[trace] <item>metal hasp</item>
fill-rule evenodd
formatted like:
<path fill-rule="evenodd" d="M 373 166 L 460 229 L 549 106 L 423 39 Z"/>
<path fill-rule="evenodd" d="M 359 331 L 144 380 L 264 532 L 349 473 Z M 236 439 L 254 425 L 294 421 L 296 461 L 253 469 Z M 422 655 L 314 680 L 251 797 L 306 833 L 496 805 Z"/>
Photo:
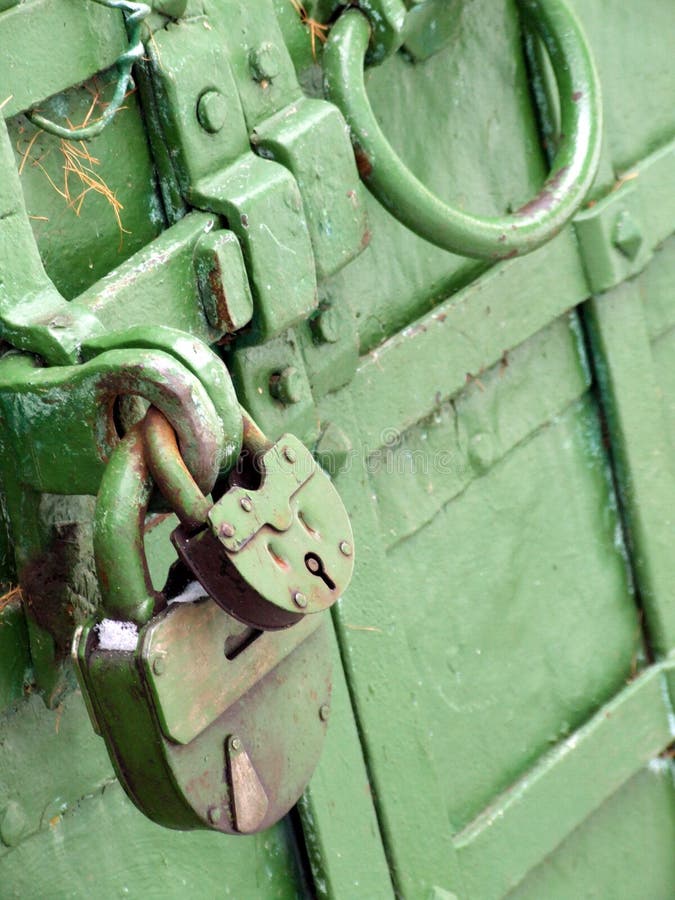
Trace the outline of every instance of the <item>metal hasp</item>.
<path fill-rule="evenodd" d="M 538 195 L 514 213 L 501 218 L 478 217 L 449 206 L 433 195 L 405 166 L 386 139 L 376 119 L 366 93 L 363 70 L 372 30 L 370 21 L 360 10 L 347 9 L 333 26 L 324 52 L 325 92 L 344 114 L 352 133 L 360 174 L 368 188 L 399 221 L 427 240 L 455 254 L 488 259 L 505 259 L 531 252 L 554 237 L 578 210 L 592 184 L 599 163 L 602 123 L 599 83 L 591 52 L 579 22 L 564 0 L 520 0 L 519 7 L 524 20 L 544 41 L 559 90 L 562 140 L 551 166 L 551 173 Z"/>

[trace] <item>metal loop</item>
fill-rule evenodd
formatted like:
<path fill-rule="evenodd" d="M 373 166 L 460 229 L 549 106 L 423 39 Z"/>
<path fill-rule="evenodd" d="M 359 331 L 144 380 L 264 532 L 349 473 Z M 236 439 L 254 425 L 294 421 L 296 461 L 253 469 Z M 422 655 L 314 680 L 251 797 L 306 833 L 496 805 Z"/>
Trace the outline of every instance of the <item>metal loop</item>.
<path fill-rule="evenodd" d="M 551 174 L 536 197 L 511 215 L 502 217 L 473 216 L 446 204 L 436 197 L 406 168 L 385 137 L 371 108 L 364 82 L 364 61 L 371 34 L 371 25 L 363 13 L 353 8 L 343 13 L 333 27 L 324 51 L 325 88 L 328 98 L 338 106 L 349 124 L 362 178 L 371 192 L 399 221 L 428 241 L 451 252 L 477 258 L 504 259 L 530 252 L 554 237 L 577 211 L 593 182 L 600 157 L 602 122 L 599 82 L 588 44 L 577 18 L 563 0 L 519 0 L 520 10 L 545 43 L 556 80 L 560 99 L 562 140 L 551 166 Z"/>
<path fill-rule="evenodd" d="M 179 449 L 175 431 L 167 419 L 158 409 L 150 407 L 142 423 L 142 430 L 145 447 L 145 458 L 153 478 L 162 495 L 183 524 L 190 528 L 196 528 L 205 523 L 212 505 L 200 489 L 186 466 Z"/>
<path fill-rule="evenodd" d="M 151 618 L 161 597 L 153 588 L 144 547 L 144 524 L 153 483 L 146 461 L 142 426 L 140 422 L 129 431 L 115 449 L 104 472 L 95 508 L 93 537 L 94 553 L 104 613 L 107 618 L 144 624 Z"/>
<path fill-rule="evenodd" d="M 33 124 L 47 132 L 67 140 L 91 140 L 102 132 L 120 108 L 124 100 L 130 83 L 132 67 L 144 54 L 144 47 L 140 37 L 142 23 L 151 11 L 150 5 L 129 0 L 94 0 L 92 1 L 110 8 L 122 10 L 129 40 L 129 48 L 121 54 L 116 63 L 119 74 L 113 97 L 99 119 L 90 125 L 77 128 L 67 128 L 56 123 L 33 110 L 27 113 L 27 117 Z"/>

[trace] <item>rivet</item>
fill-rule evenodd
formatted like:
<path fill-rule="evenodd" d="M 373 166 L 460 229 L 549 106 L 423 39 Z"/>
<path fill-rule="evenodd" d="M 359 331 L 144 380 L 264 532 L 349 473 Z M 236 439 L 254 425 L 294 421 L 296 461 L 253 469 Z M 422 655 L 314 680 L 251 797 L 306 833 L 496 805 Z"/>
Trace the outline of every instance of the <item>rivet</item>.
<path fill-rule="evenodd" d="M 225 522 L 221 525 L 219 529 L 220 536 L 226 538 L 230 538 L 234 536 L 236 530 L 234 526 L 230 523 Z"/>
<path fill-rule="evenodd" d="M 215 824 L 219 823 L 222 817 L 222 811 L 220 807 L 216 806 L 211 806 L 208 811 L 208 818 L 210 823 L 215 825 Z"/>
<path fill-rule="evenodd" d="M 231 746 L 232 750 L 236 751 L 240 750 L 242 745 L 241 740 L 237 737 L 235 736 L 231 738 Z"/>
<path fill-rule="evenodd" d="M 318 341 L 325 343 L 335 343 L 339 340 L 340 334 L 340 324 L 338 312 L 334 307 L 327 307 L 318 314 L 311 322 L 312 331 Z"/>
<path fill-rule="evenodd" d="M 165 672 L 165 661 L 163 657 L 159 656 L 154 659 L 152 666 L 155 675 L 160 676 Z"/>
<path fill-rule="evenodd" d="M 630 213 L 629 211 L 625 210 L 620 213 L 616 219 L 612 238 L 614 246 L 630 261 L 635 259 L 643 243 L 643 236 L 641 226 Z"/>
<path fill-rule="evenodd" d="M 303 593 L 299 592 L 294 592 L 293 599 L 296 605 L 301 608 L 305 608 L 307 605 L 307 598 Z"/>
<path fill-rule="evenodd" d="M 352 548 L 350 544 L 346 541 L 342 541 L 339 545 L 340 551 L 343 555 L 348 557 L 352 555 Z"/>
<path fill-rule="evenodd" d="M 276 77 L 280 73 L 282 64 L 280 52 L 276 45 L 270 42 L 264 42 L 257 47 L 251 50 L 249 54 L 249 65 L 252 76 L 256 81 L 260 82 L 263 87 L 267 86 L 266 82 Z"/>
<path fill-rule="evenodd" d="M 288 462 L 292 464 L 296 462 L 297 457 L 295 451 L 291 447 L 287 446 L 282 450 L 284 457 Z"/>
<path fill-rule="evenodd" d="M 244 511 L 249 512 L 252 510 L 253 506 L 252 502 L 249 497 L 242 497 L 240 501 L 240 506 Z"/>
<path fill-rule="evenodd" d="M 325 703 L 320 706 L 319 711 L 319 716 L 322 721 L 326 722 L 329 717 L 330 709 L 329 704 Z"/>
<path fill-rule="evenodd" d="M 226 99 L 219 91 L 213 90 L 209 90 L 202 94 L 198 101 L 197 108 L 197 117 L 200 124 L 205 131 L 212 134 L 218 133 L 224 126 L 227 119 L 228 108 Z"/>

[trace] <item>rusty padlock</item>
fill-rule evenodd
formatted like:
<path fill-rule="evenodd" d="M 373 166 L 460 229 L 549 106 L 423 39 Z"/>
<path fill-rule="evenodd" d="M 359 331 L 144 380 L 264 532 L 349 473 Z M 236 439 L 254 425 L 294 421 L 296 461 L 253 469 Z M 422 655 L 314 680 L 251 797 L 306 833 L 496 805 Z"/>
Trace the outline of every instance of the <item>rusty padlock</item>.
<path fill-rule="evenodd" d="M 272 444 L 244 411 L 243 445 L 247 466 L 233 470 L 227 491 L 212 506 L 190 483 L 189 475 L 183 471 L 183 489 L 177 491 L 178 473 L 166 467 L 166 448 L 175 438 L 169 425 L 159 413 L 151 413 L 146 420 L 150 469 L 165 495 L 173 489 L 173 505 L 184 523 L 171 535 L 179 556 L 209 594 L 226 611 L 240 621 L 255 628 L 269 630 L 285 628 L 299 622 L 304 616 L 325 610 L 337 600 L 350 581 L 354 565 L 354 541 L 348 514 L 334 485 L 313 458 L 309 450 L 295 436 L 287 434 Z M 180 513 L 186 497 L 190 497 L 190 508 Z"/>
<path fill-rule="evenodd" d="M 284 815 L 299 798 L 317 764 L 323 742 L 330 699 L 330 651 L 326 617 L 309 615 L 283 631 L 259 631 L 234 619 L 197 587 L 190 571 L 178 563 L 173 568 L 169 584 L 179 596 L 153 590 L 143 547 L 143 525 L 153 484 L 146 461 L 146 434 L 154 434 L 154 452 L 162 445 L 162 436 L 171 438 L 163 451 L 164 468 L 187 473 L 172 430 L 154 409 L 143 422 L 131 429 L 115 450 L 103 478 L 95 518 L 95 551 L 103 601 L 102 614 L 76 632 L 72 653 L 94 726 L 103 737 L 119 780 L 138 808 L 157 823 L 177 829 L 206 828 L 228 833 L 248 834 L 267 828 Z M 205 506 L 181 504 L 183 515 L 200 517 L 210 505 L 200 493 Z M 157 422 L 166 426 L 158 433 Z"/>

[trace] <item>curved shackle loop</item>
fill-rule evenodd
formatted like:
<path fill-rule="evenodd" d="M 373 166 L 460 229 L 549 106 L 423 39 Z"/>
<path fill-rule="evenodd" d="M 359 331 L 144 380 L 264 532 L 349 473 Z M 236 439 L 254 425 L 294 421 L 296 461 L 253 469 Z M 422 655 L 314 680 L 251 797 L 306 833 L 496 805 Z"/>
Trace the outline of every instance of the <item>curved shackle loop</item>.
<path fill-rule="evenodd" d="M 140 396 L 163 412 L 176 430 L 182 454 L 190 471 L 202 490 L 209 493 L 219 473 L 223 445 L 225 441 L 223 426 L 206 389 L 197 377 L 172 356 L 162 351 L 120 350 L 107 351 L 78 369 L 93 367 L 97 372 L 97 396 L 101 409 L 108 414 L 104 428 L 111 429 L 112 407 L 116 398 L 125 395 Z"/>
<path fill-rule="evenodd" d="M 341 110 L 350 127 L 361 175 L 368 189 L 399 221 L 428 241 L 451 252 L 475 258 L 504 259 L 531 252 L 555 236 L 579 208 L 594 180 L 600 157 L 602 126 L 600 86 L 589 46 L 578 19 L 564 0 L 517 0 L 524 19 L 543 40 L 554 72 L 560 100 L 562 140 L 551 165 L 551 173 L 536 197 L 510 215 L 499 217 L 480 217 L 452 207 L 433 195 L 408 169 L 394 151 L 379 126 L 367 96 L 364 79 L 364 63 L 371 35 L 371 24 L 362 12 L 351 7 L 342 14 L 331 31 L 323 54 L 326 96 Z"/>
<path fill-rule="evenodd" d="M 153 588 L 144 547 L 144 524 L 153 487 L 157 486 L 184 525 L 195 528 L 205 523 L 212 505 L 195 481 L 183 460 L 174 429 L 163 413 L 152 406 L 142 421 L 131 428 L 113 452 L 101 482 L 94 518 L 94 553 L 102 597 L 103 610 L 106 617 L 145 624 L 163 602 L 163 595 Z M 271 444 L 246 412 L 242 411 L 251 439 L 247 446 L 253 453 L 264 452 Z"/>
<path fill-rule="evenodd" d="M 166 326 L 134 326 L 117 332 L 110 332 L 92 339 L 84 346 L 84 353 L 88 356 L 106 353 L 113 349 L 132 349 L 160 351 L 173 357 L 198 379 L 211 401 L 222 426 L 222 442 L 219 449 L 219 468 L 226 472 L 233 466 L 240 454 L 243 434 L 242 413 L 229 372 L 221 358 L 203 341 L 178 329 Z M 213 485 L 213 482 L 205 489 L 207 494 Z"/>
<path fill-rule="evenodd" d="M 206 524 L 212 503 L 201 490 L 185 464 L 179 448 L 175 432 L 167 418 L 157 409 L 151 408 L 145 416 L 142 425 L 148 467 L 158 488 L 183 525 L 192 530 Z M 271 448 L 272 444 L 259 427 L 243 408 L 239 407 L 242 419 L 244 436 L 243 447 L 257 457 Z"/>
<path fill-rule="evenodd" d="M 129 42 L 128 48 L 117 60 L 118 78 L 113 96 L 100 117 L 91 124 L 74 128 L 66 127 L 52 121 L 34 110 L 27 113 L 27 117 L 33 124 L 47 132 L 67 140 L 90 140 L 99 135 L 106 127 L 120 108 L 125 98 L 131 79 L 131 73 L 134 63 L 144 55 L 144 48 L 140 37 L 142 23 L 152 10 L 148 4 L 129 0 L 92 0 L 101 5 L 123 11 Z"/>

